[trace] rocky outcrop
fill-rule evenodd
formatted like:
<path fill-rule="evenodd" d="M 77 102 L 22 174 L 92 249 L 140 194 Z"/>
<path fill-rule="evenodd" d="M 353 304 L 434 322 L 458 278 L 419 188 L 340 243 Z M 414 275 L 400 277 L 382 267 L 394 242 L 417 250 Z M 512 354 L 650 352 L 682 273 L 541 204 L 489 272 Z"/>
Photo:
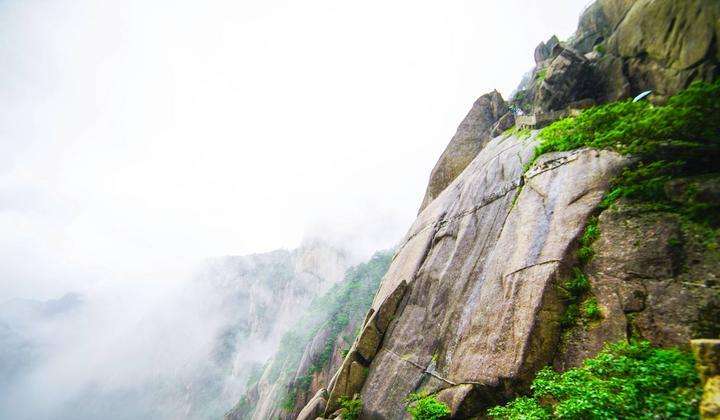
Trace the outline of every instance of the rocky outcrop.
<path fill-rule="evenodd" d="M 652 89 L 651 101 L 662 102 L 696 80 L 713 81 L 720 73 L 720 3 L 712 0 L 598 0 L 586 9 L 581 17 L 577 31 L 571 39 L 549 48 L 553 39 L 539 45 L 535 52 L 536 67 L 532 72 L 532 77 L 520 84 L 512 102 L 526 112 L 544 112 L 565 107 L 571 102 L 588 98 L 600 103 L 627 98 Z M 560 56 L 564 56 L 557 64 L 551 64 Z"/>
<path fill-rule="evenodd" d="M 302 415 L 313 419 L 324 412 L 329 400 L 333 401 L 333 395 L 328 395 L 326 388 L 333 389 L 335 383 L 344 384 L 362 383 L 367 369 L 362 363 L 362 356 L 344 359 L 345 353 L 351 346 L 359 329 L 370 322 L 365 314 L 371 303 L 380 281 L 390 263 L 392 252 L 377 252 L 367 261 L 348 269 L 345 278 L 324 294 L 318 296 L 308 309 L 294 307 L 295 322 L 291 323 L 276 352 L 266 364 L 256 382 L 239 399 L 238 403 L 225 416 L 226 420 L 273 419 L 290 420 Z M 361 340 L 364 345 L 360 348 L 367 357 L 379 344 L 377 333 L 386 330 L 390 315 L 385 310 L 377 312 L 374 322 L 375 330 L 367 329 Z M 346 375 L 337 374 L 342 366 L 347 366 Z"/>
<path fill-rule="evenodd" d="M 633 161 L 612 152 L 587 149 L 545 154 L 532 163 L 538 135 L 505 135 L 491 128 L 503 115 L 490 112 L 493 94 L 475 105 L 434 169 L 420 213 L 400 245 L 374 299 L 358 337 L 329 384 L 325 418 L 337 413 L 339 397 L 359 394 L 364 402 L 362 419 L 404 419 L 406 397 L 413 392 L 429 392 L 448 405 L 454 418 L 482 417 L 485 409 L 526 391 L 537 370 L 549 364 L 561 370 L 579 365 L 609 342 L 643 337 L 655 345 L 686 347 L 691 338 L 719 336 L 720 306 L 717 275 L 720 271 L 718 252 L 677 213 L 640 211 L 625 201 L 601 212 L 598 206 L 612 179 Z M 658 101 L 695 81 L 717 78 L 719 2 L 659 0 L 598 0 L 585 11 L 575 37 L 564 44 L 543 43 L 535 50 L 537 66 L 521 86 L 512 102 L 520 108 L 542 112 L 572 108 L 579 104 L 621 99 L 650 88 Z M 601 237 L 592 245 L 595 257 L 582 267 L 590 282 L 589 295 L 597 301 L 600 316 L 571 323 L 564 317 L 568 302 L 562 287 L 578 264 L 575 253 L 588 221 L 596 218 Z M 666 184 L 668 191 L 692 188 L 702 200 L 718 200 L 717 180 L 685 180 Z"/>
<path fill-rule="evenodd" d="M 267 351 L 277 348 L 281 337 L 292 325 L 298 313 L 309 307 L 311 301 L 341 280 L 350 260 L 344 252 L 317 240 L 312 240 L 293 250 L 278 250 L 265 253 L 242 256 L 228 256 L 209 260 L 197 275 L 196 281 L 206 285 L 214 292 L 210 294 L 215 301 L 208 303 L 217 314 L 228 320 L 217 339 L 207 366 L 197 367 L 197 372 L 185 383 L 183 400 L 188 402 L 187 417 L 197 417 L 202 409 L 205 416 L 219 417 L 238 401 L 238 397 L 244 393 L 249 379 L 259 371 L 268 357 Z"/>
<path fill-rule="evenodd" d="M 588 60 L 569 49 L 560 48 L 560 52 L 550 63 L 545 70 L 545 77 L 540 83 L 535 102 L 536 111 L 555 111 L 567 107 L 570 103 L 593 96 L 594 81 L 592 71 Z"/>
<path fill-rule="evenodd" d="M 718 40 L 720 33 L 720 2 L 709 0 L 688 0 L 684 1 L 664 0 L 638 0 L 632 4 L 615 30 L 607 40 L 607 54 L 619 57 L 623 60 L 627 79 L 634 91 L 654 90 L 658 98 L 665 98 L 685 88 L 694 80 L 712 80 L 720 74 L 720 47 Z"/>
<path fill-rule="evenodd" d="M 326 390 L 324 388 L 320 389 L 300 412 L 298 415 L 296 420 L 314 420 L 318 417 L 320 417 L 325 410 L 326 406 L 326 402 L 327 394 Z"/>
<path fill-rule="evenodd" d="M 602 235 L 593 246 L 595 255 L 585 270 L 603 317 L 597 321 L 583 322 L 567 331 L 554 361 L 556 368 L 563 369 L 580 365 L 585 358 L 595 356 L 605 343 L 636 338 L 647 339 L 658 346 L 687 348 L 690 339 L 697 337 L 717 337 L 720 333 L 720 326 L 716 322 L 720 317 L 720 261 L 715 252 L 704 244 L 704 238 L 688 228 L 676 214 L 658 212 L 648 213 L 622 202 L 618 206 L 600 213 L 598 227 Z"/>
<path fill-rule="evenodd" d="M 494 130 L 502 132 L 513 125 L 512 114 L 506 117 L 502 126 L 495 126 L 496 122 L 508 114 L 509 109 L 499 92 L 494 91 L 477 98 L 470 111 L 462 122 L 432 171 L 426 192 L 420 207 L 420 212 L 445 189 L 465 168 L 492 137 L 490 133 Z"/>
<path fill-rule="evenodd" d="M 404 408 L 403 401 L 409 393 L 421 389 L 435 392 L 467 384 L 473 389 L 457 388 L 453 395 L 458 410 L 470 403 L 457 395 L 477 395 L 480 388 L 485 396 L 472 402 L 476 411 L 509 392 L 511 386 L 521 386 L 529 381 L 537 369 L 550 361 L 560 333 L 558 320 L 563 308 L 554 286 L 573 262 L 573 249 L 587 219 L 604 193 L 608 180 L 625 164 L 625 160 L 614 153 L 583 150 L 546 156 L 529 172 L 523 175 L 523 166 L 533 156 L 534 140 L 500 136 L 490 141 L 463 173 L 421 213 L 400 247 L 375 299 L 373 310 L 377 313 L 384 309 L 384 304 L 407 281 L 407 289 L 382 339 L 382 344 L 370 361 L 361 357 L 357 350 L 363 344 L 356 341 L 339 374 L 349 377 L 354 365 L 369 362 L 369 371 L 361 390 L 367 418 L 401 418 Z M 333 413 L 333 396 L 350 395 L 358 390 L 359 374 L 349 388 L 349 381 L 340 379 L 333 385 L 326 415 Z M 364 330 L 375 327 L 367 323 Z"/>
<path fill-rule="evenodd" d="M 547 42 L 541 42 L 536 48 L 534 52 L 534 58 L 537 65 L 553 57 L 553 53 L 558 45 L 559 46 L 560 42 L 554 34 Z"/>
<path fill-rule="evenodd" d="M 716 419 L 720 418 L 720 340 L 716 339 L 701 339 L 692 341 L 692 348 L 697 362 L 697 366 L 703 387 L 703 396 L 700 405 L 700 412 L 702 420 L 709 419 Z"/>

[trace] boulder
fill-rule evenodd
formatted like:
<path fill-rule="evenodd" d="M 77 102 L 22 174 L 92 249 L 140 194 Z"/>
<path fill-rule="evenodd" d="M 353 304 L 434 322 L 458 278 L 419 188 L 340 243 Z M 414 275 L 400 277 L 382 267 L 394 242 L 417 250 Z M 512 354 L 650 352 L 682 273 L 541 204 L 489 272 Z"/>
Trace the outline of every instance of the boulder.
<path fill-rule="evenodd" d="M 564 109 L 571 102 L 595 96 L 593 91 L 594 83 L 592 69 L 587 59 L 569 49 L 562 49 L 558 55 L 551 62 L 545 71 L 545 77 L 541 82 L 535 100 L 536 111 L 546 112 Z"/>
<path fill-rule="evenodd" d="M 574 258 L 574 247 L 588 219 L 607 188 L 607 183 L 625 164 L 626 160 L 613 152 L 585 150 L 547 155 L 539 160 L 535 168 L 523 174 L 523 167 L 533 155 L 536 142 L 534 132 L 529 139 L 500 136 L 489 142 L 460 176 L 454 181 L 420 214 L 403 241 L 377 293 L 373 307 L 378 308 L 402 280 L 408 279 L 408 291 L 386 333 L 381 347 L 371 363 L 368 377 L 362 388 L 364 411 L 369 418 L 402 418 L 405 400 L 409 393 L 421 388 L 451 388 L 458 384 L 476 384 L 484 389 L 469 399 L 460 396 L 471 390 L 462 387 L 443 392 L 460 407 L 484 407 L 509 396 L 510 389 L 524 389 L 539 368 L 550 362 L 559 339 L 559 320 L 563 308 L 554 286 Z"/>
<path fill-rule="evenodd" d="M 317 392 L 300 412 L 295 420 L 313 420 L 322 415 L 325 410 L 326 406 L 326 401 L 327 393 L 324 387 Z"/>
<path fill-rule="evenodd" d="M 691 341 L 691 346 L 697 362 L 697 366 L 703 388 L 703 396 L 700 405 L 700 413 L 702 419 L 716 419 L 720 418 L 720 340 L 716 339 L 699 339 Z"/>
<path fill-rule="evenodd" d="M 626 72 L 632 86 L 633 94 L 652 89 L 658 98 L 665 98 L 685 88 L 694 80 L 702 80 L 711 81 L 719 75 L 720 44 L 718 40 L 720 33 L 720 2 L 704 0 L 639 0 L 634 2 L 607 41 L 607 52 L 621 58 L 625 64 Z"/>
<path fill-rule="evenodd" d="M 554 48 L 560 44 L 560 42 L 554 34 L 547 42 L 541 42 L 536 48 L 534 53 L 534 57 L 536 64 L 538 64 L 553 57 Z"/>
<path fill-rule="evenodd" d="M 465 168 L 492 137 L 490 133 L 494 124 L 510 110 L 498 91 L 493 91 L 478 98 L 465 118 L 458 127 L 457 131 L 444 151 L 431 173 L 427 189 L 420 207 L 420 212 L 445 189 Z"/>

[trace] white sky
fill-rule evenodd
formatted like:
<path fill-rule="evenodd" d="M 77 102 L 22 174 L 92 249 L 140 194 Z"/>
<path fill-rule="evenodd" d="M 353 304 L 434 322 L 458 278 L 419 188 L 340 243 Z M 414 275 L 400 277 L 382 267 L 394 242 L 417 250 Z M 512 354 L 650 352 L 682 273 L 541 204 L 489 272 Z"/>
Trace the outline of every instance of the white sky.
<path fill-rule="evenodd" d="M 534 46 L 553 35 L 569 37 L 587 0 L 523 1 L 321 0 L 201 1 L 0 0 L 0 299 L 18 296 L 48 298 L 101 276 L 114 279 L 141 278 L 207 256 L 250 253 L 297 245 L 307 233 L 352 240 L 363 252 L 392 245 L 402 237 L 415 215 L 432 167 L 476 97 L 497 87 L 506 98 L 532 64 Z"/>

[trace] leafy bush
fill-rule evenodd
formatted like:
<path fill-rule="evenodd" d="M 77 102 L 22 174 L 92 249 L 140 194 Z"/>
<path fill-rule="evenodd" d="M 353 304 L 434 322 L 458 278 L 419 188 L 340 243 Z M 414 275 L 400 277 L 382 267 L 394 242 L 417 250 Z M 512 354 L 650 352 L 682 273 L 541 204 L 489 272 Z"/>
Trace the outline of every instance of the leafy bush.
<path fill-rule="evenodd" d="M 564 327 L 574 326 L 580 313 L 579 306 L 590 289 L 590 284 L 585 274 L 576 266 L 572 271 L 572 276 L 560 285 L 560 296 L 565 302 L 566 308 L 561 319 L 561 325 Z"/>
<path fill-rule="evenodd" d="M 519 397 L 505 405 L 492 408 L 487 413 L 496 419 L 552 419 L 557 418 L 580 419 L 691 419 L 698 418 L 698 404 L 702 393 L 692 355 L 678 350 L 654 348 L 646 341 L 628 343 L 622 342 L 609 345 L 594 358 L 586 360 L 582 367 L 559 373 L 547 367 L 539 372 L 531 385 L 532 395 L 528 397 Z"/>
<path fill-rule="evenodd" d="M 591 320 L 596 320 L 602 317 L 602 314 L 600 309 L 596 298 L 588 298 L 583 304 L 583 312 L 586 317 Z"/>
<path fill-rule="evenodd" d="M 436 420 L 445 419 L 449 417 L 451 413 L 447 405 L 437 400 L 435 396 L 430 396 L 422 394 L 411 393 L 406 400 L 408 404 L 406 411 L 411 415 L 414 420 Z"/>
<path fill-rule="evenodd" d="M 359 398 L 355 398 L 351 399 L 346 396 L 340 396 L 339 401 L 341 408 L 341 412 L 343 420 L 357 420 L 362 410 L 362 400 Z"/>

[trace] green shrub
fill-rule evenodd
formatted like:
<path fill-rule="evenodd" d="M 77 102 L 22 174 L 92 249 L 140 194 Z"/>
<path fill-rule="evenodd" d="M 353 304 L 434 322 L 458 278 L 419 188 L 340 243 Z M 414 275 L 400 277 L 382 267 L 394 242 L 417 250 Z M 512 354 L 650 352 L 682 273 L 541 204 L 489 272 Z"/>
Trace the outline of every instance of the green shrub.
<path fill-rule="evenodd" d="M 362 400 L 359 398 L 353 398 L 351 399 L 346 396 L 340 396 L 339 401 L 343 420 L 357 420 L 362 410 Z"/>
<path fill-rule="evenodd" d="M 586 318 L 590 320 L 596 320 L 601 318 L 602 314 L 600 309 L 596 298 L 588 298 L 583 304 L 583 312 Z"/>
<path fill-rule="evenodd" d="M 436 420 L 445 419 L 449 417 L 451 413 L 447 405 L 437 400 L 435 396 L 430 396 L 422 394 L 412 393 L 407 397 L 406 401 L 408 404 L 406 411 L 411 415 L 414 420 Z"/>
<path fill-rule="evenodd" d="M 582 367 L 559 373 L 547 367 L 539 372 L 532 384 L 532 396 L 519 397 L 505 405 L 492 408 L 487 413 L 496 419 L 551 419 L 556 418 L 579 419 L 691 419 L 698 418 L 697 406 L 702 393 L 692 355 L 675 349 L 654 348 L 646 341 L 628 343 L 622 342 L 609 345 L 594 358 L 586 360 Z"/>
<path fill-rule="evenodd" d="M 590 284 L 586 275 L 577 267 L 573 268 L 571 277 L 563 282 L 560 287 L 560 295 L 566 304 L 566 308 L 561 318 L 561 326 L 568 327 L 575 325 L 580 313 L 579 305 L 590 290 Z"/>
<path fill-rule="evenodd" d="M 542 68 L 537 72 L 535 76 L 536 80 L 536 83 L 540 84 L 541 83 L 544 81 L 547 75 L 547 68 Z"/>
<path fill-rule="evenodd" d="M 283 399 L 281 403 L 281 408 L 286 411 L 293 411 L 296 402 L 297 396 L 297 390 L 295 389 L 286 394 Z"/>
<path fill-rule="evenodd" d="M 594 217 L 590 219 L 580 240 L 580 246 L 577 253 L 578 261 L 581 265 L 587 264 L 592 258 L 594 256 L 594 252 L 592 248 L 592 244 L 599 236 L 600 232 L 598 226 L 598 217 Z"/>

